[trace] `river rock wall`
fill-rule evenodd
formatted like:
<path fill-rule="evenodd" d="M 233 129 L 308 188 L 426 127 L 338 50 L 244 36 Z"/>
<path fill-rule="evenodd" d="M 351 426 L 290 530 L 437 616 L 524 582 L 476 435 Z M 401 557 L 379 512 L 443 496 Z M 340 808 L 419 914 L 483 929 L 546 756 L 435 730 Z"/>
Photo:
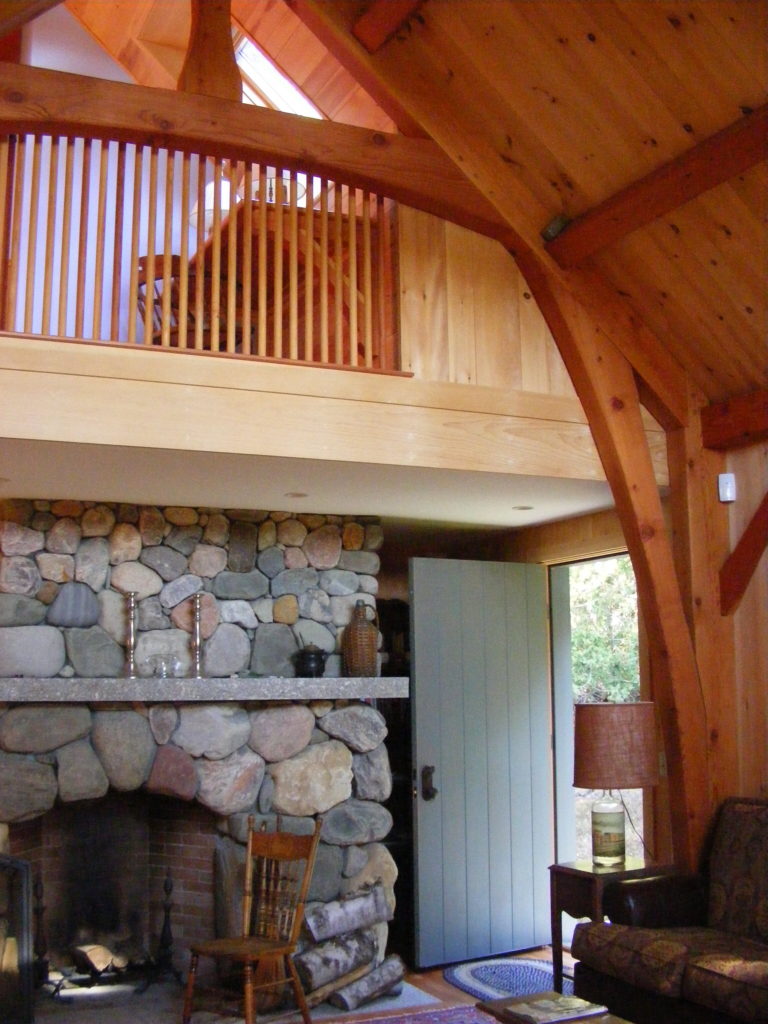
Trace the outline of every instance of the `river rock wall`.
<path fill-rule="evenodd" d="M 383 531 L 377 519 L 279 512 L 148 506 L 70 501 L 14 501 L 0 502 L 0 676 L 123 676 L 126 663 L 127 593 L 137 595 L 136 674 L 188 676 L 191 668 L 192 596 L 201 593 L 202 675 L 223 678 L 235 674 L 294 676 L 296 651 L 312 643 L 326 653 L 325 676 L 341 676 L 340 638 L 358 599 L 374 607 Z"/>

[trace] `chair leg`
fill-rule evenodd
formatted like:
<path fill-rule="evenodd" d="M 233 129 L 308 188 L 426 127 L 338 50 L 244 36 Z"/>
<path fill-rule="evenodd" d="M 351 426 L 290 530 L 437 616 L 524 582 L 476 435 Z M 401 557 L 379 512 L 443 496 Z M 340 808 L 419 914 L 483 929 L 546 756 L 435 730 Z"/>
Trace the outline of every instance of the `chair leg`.
<path fill-rule="evenodd" d="M 253 963 L 247 960 L 244 965 L 244 1024 L 255 1024 L 254 1012 Z"/>
<path fill-rule="evenodd" d="M 309 1008 L 296 968 L 290 955 L 285 955 L 285 964 L 293 985 L 295 997 L 305 1024 L 312 1024 Z"/>
<path fill-rule="evenodd" d="M 196 978 L 199 957 L 197 953 L 192 953 L 185 991 L 185 995 L 182 1014 L 182 1024 L 189 1024 L 191 1016 L 192 1008 L 193 995 Z"/>

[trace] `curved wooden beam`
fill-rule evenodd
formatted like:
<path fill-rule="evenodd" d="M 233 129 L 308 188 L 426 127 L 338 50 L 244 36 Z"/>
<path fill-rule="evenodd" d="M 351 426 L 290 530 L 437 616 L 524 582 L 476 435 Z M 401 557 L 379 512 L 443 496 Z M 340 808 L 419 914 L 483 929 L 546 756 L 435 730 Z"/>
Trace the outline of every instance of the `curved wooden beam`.
<path fill-rule="evenodd" d="M 637 580 L 638 598 L 649 640 L 655 690 L 654 696 L 660 708 L 670 786 L 676 797 L 671 806 L 673 847 L 676 864 L 695 869 L 711 816 L 709 784 L 707 716 L 690 629 L 686 617 L 661 503 L 643 427 L 639 397 L 631 366 L 570 293 L 553 278 L 532 255 L 517 260 L 551 330 L 583 406 L 612 491 Z"/>
<path fill-rule="evenodd" d="M 378 192 L 511 245 L 518 241 L 514 231 L 432 140 L 412 138 L 288 114 L 269 109 L 197 95 L 114 82 L 0 62 L 0 125 L 7 130 L 81 134 L 84 130 L 99 138 L 123 138 L 132 141 L 237 159 L 279 161 L 284 167 L 335 178 Z"/>

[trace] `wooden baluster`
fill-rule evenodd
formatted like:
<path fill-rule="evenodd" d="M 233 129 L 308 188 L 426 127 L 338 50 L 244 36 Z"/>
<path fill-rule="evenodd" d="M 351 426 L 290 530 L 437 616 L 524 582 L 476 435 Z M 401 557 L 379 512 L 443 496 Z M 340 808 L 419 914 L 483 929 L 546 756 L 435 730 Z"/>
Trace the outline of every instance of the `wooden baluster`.
<path fill-rule="evenodd" d="M 187 153 L 181 153 L 177 155 L 181 162 L 180 233 L 180 260 L 178 290 L 178 318 L 177 329 L 178 335 L 177 344 L 180 349 L 186 349 L 188 344 L 189 300 L 189 233 L 191 209 L 190 200 L 191 156 Z"/>
<path fill-rule="evenodd" d="M 304 261 L 305 315 L 304 340 L 304 359 L 308 361 L 314 361 L 314 261 L 315 249 L 314 226 L 314 178 L 307 175 L 307 190 L 305 200 L 305 228 Z"/>
<path fill-rule="evenodd" d="M 322 179 L 321 184 L 320 209 L 320 275 L 319 283 L 320 293 L 320 326 L 321 334 L 320 357 L 322 363 L 327 364 L 329 360 L 329 317 L 328 284 L 329 280 L 328 267 L 329 232 L 329 221 L 328 198 L 329 183 L 326 179 Z"/>
<path fill-rule="evenodd" d="M 124 240 L 126 172 L 126 143 L 120 142 L 117 146 L 117 158 L 115 186 L 114 233 L 114 248 L 112 268 L 112 284 L 110 330 L 109 339 L 117 342 L 120 329 L 121 290 L 123 274 L 123 248 Z M 131 293 L 128 306 L 129 316 L 133 319 L 133 303 L 135 293 Z"/>
<path fill-rule="evenodd" d="M 207 231 L 205 221 L 205 194 L 208 160 L 200 157 L 197 164 L 197 197 L 196 204 L 197 212 L 196 235 L 195 278 L 195 324 L 194 347 L 199 352 L 204 346 L 205 315 L 206 267 L 206 239 Z"/>
<path fill-rule="evenodd" d="M 283 251 L 284 229 L 284 195 L 282 173 L 282 169 L 275 168 L 275 190 L 274 213 L 275 220 L 274 243 L 274 278 L 273 317 L 273 355 L 277 358 L 283 358 L 283 318 L 284 304 L 283 281 L 284 256 Z"/>
<path fill-rule="evenodd" d="M 104 276 L 106 208 L 108 173 L 108 143 L 101 141 L 99 145 L 100 149 L 99 176 L 97 206 L 96 248 L 94 272 L 92 331 L 91 335 L 94 340 L 102 340 L 102 332 L 101 327 L 103 298 L 107 283 Z"/>
<path fill-rule="evenodd" d="M 47 188 L 48 204 L 45 235 L 45 263 L 44 270 L 41 332 L 46 335 L 51 333 L 51 318 L 53 279 L 55 259 L 55 232 L 59 177 L 59 166 L 60 138 L 50 138 L 48 185 Z"/>
<path fill-rule="evenodd" d="M 73 187 L 75 144 L 73 139 L 64 139 L 65 151 L 65 167 L 62 206 L 63 211 L 60 252 L 60 265 L 58 335 L 66 336 L 67 328 L 69 297 L 70 258 L 71 236 L 71 218 L 73 202 Z"/>
<path fill-rule="evenodd" d="M 15 136 L 4 136 L 0 141 L 0 329 L 7 329 L 8 319 L 8 306 L 2 299 L 7 298 L 6 290 L 10 257 L 9 248 L 10 217 L 13 194 L 11 187 L 17 140 Z"/>
<path fill-rule="evenodd" d="M 334 191 L 334 245 L 333 249 L 334 269 L 334 307 L 335 311 L 334 328 L 334 363 L 338 365 L 343 364 L 343 316 L 344 294 L 343 265 L 343 190 L 341 184 L 335 182 Z"/>
<path fill-rule="evenodd" d="M 290 175 L 289 194 L 289 358 L 295 362 L 299 355 L 298 348 L 298 197 L 296 171 L 292 171 Z"/>
<path fill-rule="evenodd" d="M 172 240 L 174 193 L 175 163 L 171 151 L 165 150 L 166 171 L 165 176 L 163 253 L 161 316 L 160 324 L 161 328 L 161 345 L 169 348 L 171 337 L 171 328 L 173 320 L 172 295 L 173 288 L 172 275 Z"/>
<path fill-rule="evenodd" d="M 388 203 L 380 196 L 377 203 L 378 252 L 377 269 L 378 316 L 377 321 L 377 345 L 380 355 L 380 368 L 389 369 L 394 365 L 392 345 L 394 340 L 391 335 L 392 327 L 391 309 L 392 305 L 392 284 L 391 239 Z"/>
<path fill-rule="evenodd" d="M 88 278 L 89 216 L 91 185 L 91 163 L 94 140 L 84 138 L 81 167 L 79 222 L 77 262 L 75 315 L 75 336 L 81 339 L 84 335 L 85 301 L 90 282 Z"/>
<path fill-rule="evenodd" d="M 357 276 L 357 205 L 356 200 L 357 190 L 350 186 L 347 191 L 348 199 L 348 297 L 349 319 L 349 360 L 348 365 L 355 366 L 359 364 L 358 341 L 358 299 Z"/>
<path fill-rule="evenodd" d="M 252 351 L 252 324 L 253 262 L 253 167 L 252 163 L 246 163 L 243 172 L 243 197 L 242 266 L 242 294 L 241 298 L 242 306 L 242 327 L 241 350 L 244 355 L 250 355 Z"/>
<path fill-rule="evenodd" d="M 148 197 L 146 271 L 146 305 L 144 317 L 144 344 L 151 344 L 153 340 L 153 308 L 156 284 L 156 238 L 158 153 L 156 147 L 151 147 L 150 155 Z"/>
<path fill-rule="evenodd" d="M 214 162 L 213 215 L 213 223 L 211 231 L 211 264 L 210 329 L 211 333 L 210 346 L 212 352 L 218 352 L 220 348 L 219 340 L 220 336 L 221 300 L 221 197 L 222 161 L 218 159 Z"/>
<path fill-rule="evenodd" d="M 238 314 L 238 270 L 237 223 L 239 214 L 237 201 L 238 167 L 232 162 L 229 168 L 228 183 L 229 187 L 228 234 L 227 263 L 227 318 L 226 351 L 231 354 L 235 354 L 236 348 Z"/>
<path fill-rule="evenodd" d="M 362 286 L 364 355 L 364 365 L 369 368 L 373 366 L 373 310 L 372 275 L 371 220 L 371 193 L 365 192 L 363 201 L 362 218 L 362 266 L 363 282 Z"/>
<path fill-rule="evenodd" d="M 24 331 L 32 334 L 33 322 L 37 251 L 39 210 L 40 202 L 40 160 L 41 140 L 39 136 L 31 136 L 32 159 L 31 180 L 29 198 L 29 211 L 25 219 L 28 234 L 27 241 L 27 252 L 25 293 Z"/>
<path fill-rule="evenodd" d="M 133 185 L 131 227 L 129 299 L 131 308 L 128 325 L 128 344 L 136 344 L 136 333 L 138 306 L 134 314 L 133 305 L 137 300 L 138 290 L 138 270 L 141 202 L 141 184 L 143 175 L 144 157 L 144 148 L 136 146 L 133 149 Z"/>
<path fill-rule="evenodd" d="M 267 332 L 268 292 L 267 269 L 268 247 L 267 243 L 268 227 L 267 184 L 266 168 L 260 164 L 258 173 L 259 177 L 258 191 L 259 201 L 258 254 L 258 356 L 267 356 Z"/>
<path fill-rule="evenodd" d="M 18 255 L 20 243 L 23 206 L 22 199 L 26 167 L 28 156 L 28 141 L 26 136 L 20 139 L 17 149 L 13 190 L 13 207 L 11 231 L 11 239 L 9 251 L 9 264 L 10 268 L 8 288 L 8 329 L 13 330 L 18 330 L 17 309 L 18 282 L 21 271 L 21 263 Z"/>

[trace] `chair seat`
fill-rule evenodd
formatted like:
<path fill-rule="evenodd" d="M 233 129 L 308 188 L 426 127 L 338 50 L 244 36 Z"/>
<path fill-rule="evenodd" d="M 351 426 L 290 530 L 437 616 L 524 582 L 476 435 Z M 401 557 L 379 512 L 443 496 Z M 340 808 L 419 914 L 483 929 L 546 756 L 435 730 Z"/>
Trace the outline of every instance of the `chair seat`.
<path fill-rule="evenodd" d="M 209 940 L 191 945 L 191 951 L 203 956 L 228 957 L 239 960 L 248 960 L 268 956 L 277 956 L 290 954 L 295 951 L 295 943 L 281 940 L 271 940 L 253 936 L 251 937 L 227 937 Z"/>

